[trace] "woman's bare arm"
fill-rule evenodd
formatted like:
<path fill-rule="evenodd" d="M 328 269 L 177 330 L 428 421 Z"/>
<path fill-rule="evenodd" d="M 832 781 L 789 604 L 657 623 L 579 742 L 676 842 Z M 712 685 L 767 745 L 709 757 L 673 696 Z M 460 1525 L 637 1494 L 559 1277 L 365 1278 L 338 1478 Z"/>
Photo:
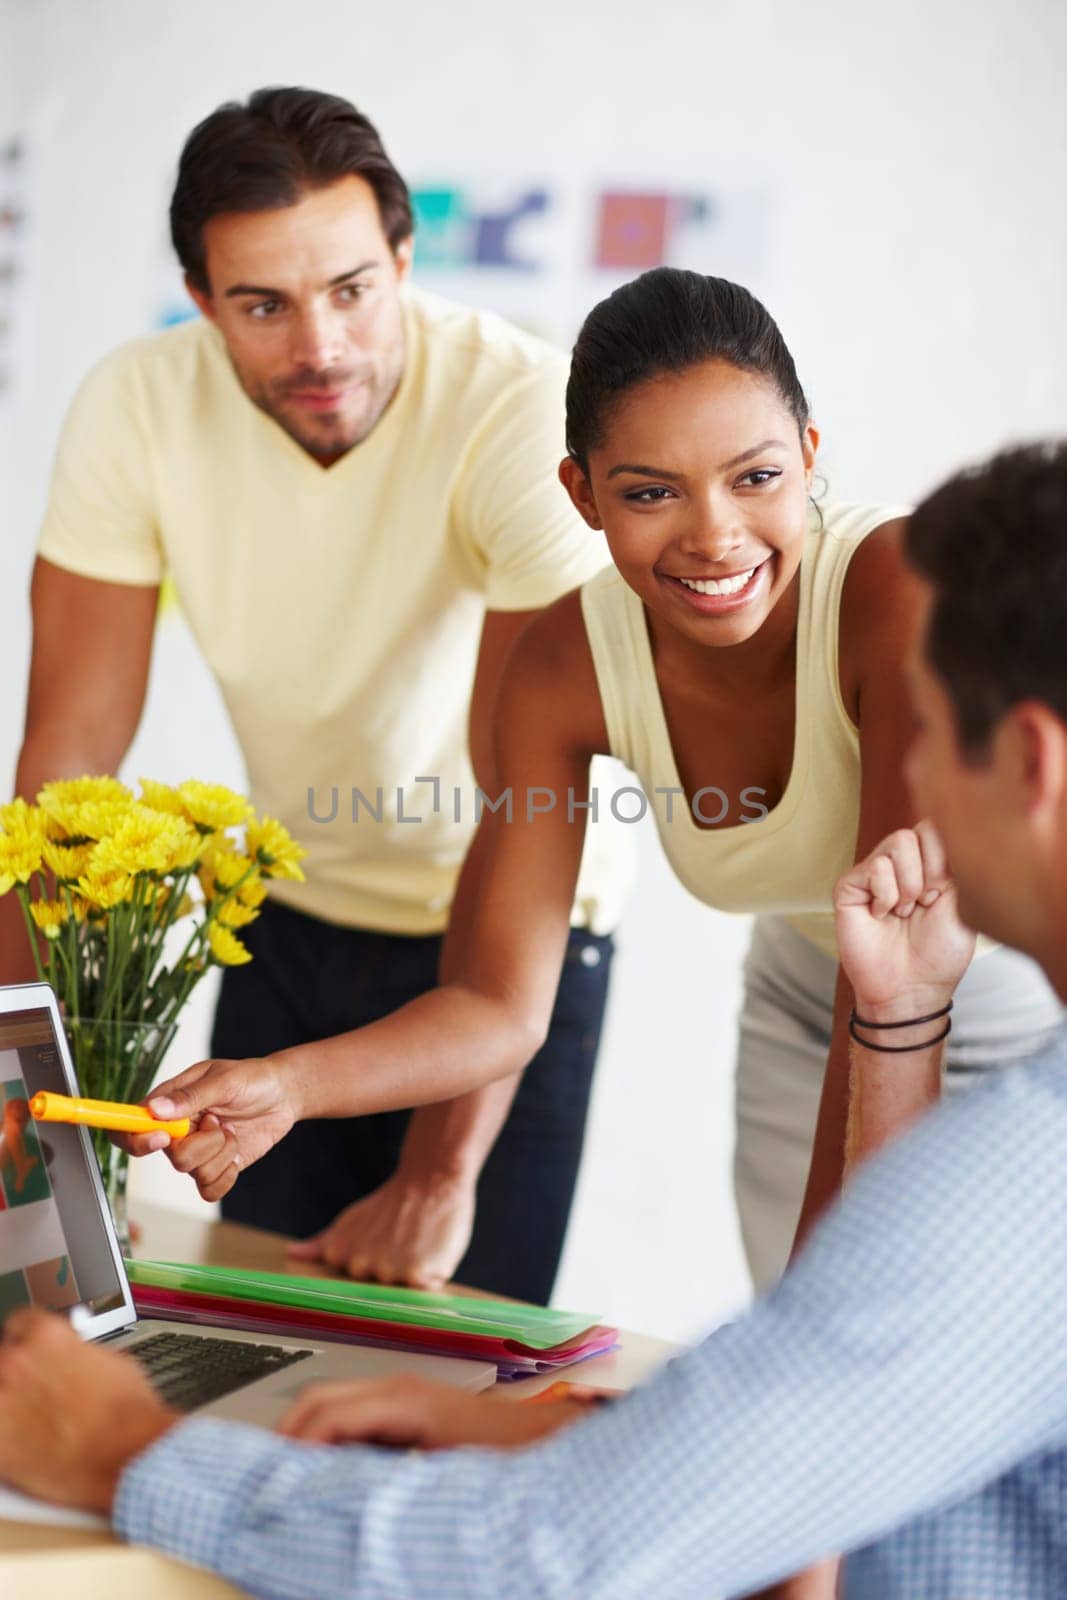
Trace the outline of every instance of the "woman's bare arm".
<path fill-rule="evenodd" d="M 179 1116 L 211 1112 L 232 1129 L 233 1156 L 244 1166 L 262 1154 L 301 1116 L 347 1116 L 447 1100 L 520 1071 L 541 1045 L 549 1024 L 565 950 L 582 846 L 590 759 L 607 741 L 577 593 L 557 603 L 532 624 L 514 649 L 501 682 L 494 724 L 495 759 L 502 791 L 482 817 L 471 869 L 478 868 L 478 891 L 465 911 L 458 949 L 450 939 L 451 976 L 447 982 L 368 1027 L 252 1062 L 200 1062 L 154 1092 L 151 1105 L 180 1107 Z M 203 1155 L 212 1144 L 211 1198 L 229 1188 L 236 1174 L 219 1170 L 218 1132 L 203 1136 Z M 185 1170 L 199 1171 L 201 1151 L 195 1134 L 173 1148 L 172 1159 Z"/>

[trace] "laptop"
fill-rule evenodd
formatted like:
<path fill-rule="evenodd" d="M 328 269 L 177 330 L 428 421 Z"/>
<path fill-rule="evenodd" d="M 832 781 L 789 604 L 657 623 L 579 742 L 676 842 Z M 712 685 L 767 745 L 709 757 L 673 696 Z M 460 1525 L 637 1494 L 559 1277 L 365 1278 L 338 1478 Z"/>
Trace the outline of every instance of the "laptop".
<path fill-rule="evenodd" d="M 243 1332 L 199 1321 L 197 1326 L 138 1318 L 88 1132 L 78 1125 L 28 1122 L 9 1116 L 0 1135 L 0 1326 L 12 1309 L 29 1303 L 69 1314 L 81 1335 L 137 1358 L 164 1399 L 180 1409 L 271 1427 L 308 1383 L 381 1377 L 408 1371 L 471 1391 L 486 1389 L 496 1381 L 496 1366 L 487 1362 Z M 0 1113 L 11 1100 L 27 1100 L 38 1091 L 79 1093 L 56 998 L 48 984 L 0 986 Z"/>

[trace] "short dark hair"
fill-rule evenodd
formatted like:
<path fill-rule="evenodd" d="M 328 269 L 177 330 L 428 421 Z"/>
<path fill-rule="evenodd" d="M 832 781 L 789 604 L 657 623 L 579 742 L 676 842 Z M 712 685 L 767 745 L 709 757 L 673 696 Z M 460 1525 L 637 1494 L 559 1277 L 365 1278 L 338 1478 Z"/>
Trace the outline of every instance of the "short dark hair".
<path fill-rule="evenodd" d="M 762 304 L 746 289 L 727 280 L 669 267 L 658 267 L 617 289 L 588 313 L 574 346 L 566 399 L 566 440 L 569 454 L 587 471 L 589 453 L 601 442 L 613 406 L 629 390 L 651 378 L 717 358 L 765 377 L 773 384 L 803 432 L 809 421 L 809 408 L 790 353 L 775 322 Z"/>
<path fill-rule="evenodd" d="M 214 216 L 230 213 L 269 210 L 294 204 L 305 189 L 323 186 L 350 174 L 363 178 L 375 192 L 384 233 L 392 250 L 413 233 L 414 223 L 409 188 L 388 157 L 374 125 L 346 99 L 304 88 L 279 87 L 256 90 L 245 105 L 235 101 L 223 104 L 195 127 L 182 149 L 170 210 L 171 237 L 180 262 L 193 285 L 208 293 L 202 228 Z"/>
<path fill-rule="evenodd" d="M 972 762 L 984 759 L 997 724 L 1010 706 L 1031 698 L 1047 705 L 1067 723 L 1067 441 L 1015 447 L 953 477 L 922 502 L 909 520 L 905 546 L 912 565 L 934 590 L 926 643 L 926 659 L 944 683 L 952 702 L 962 751 Z"/>

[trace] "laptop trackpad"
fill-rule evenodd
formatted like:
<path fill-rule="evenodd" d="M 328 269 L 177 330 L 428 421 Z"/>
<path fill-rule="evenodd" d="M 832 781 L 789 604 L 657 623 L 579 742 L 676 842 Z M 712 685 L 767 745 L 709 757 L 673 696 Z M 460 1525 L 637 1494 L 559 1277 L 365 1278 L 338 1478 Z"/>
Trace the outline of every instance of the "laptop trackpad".
<path fill-rule="evenodd" d="M 448 1357 L 347 1345 L 315 1346 L 312 1356 L 211 1403 L 205 1409 L 209 1415 L 271 1427 L 308 1385 L 321 1382 L 368 1381 L 407 1373 L 474 1392 L 490 1388 L 496 1382 L 496 1368 L 492 1363 Z"/>

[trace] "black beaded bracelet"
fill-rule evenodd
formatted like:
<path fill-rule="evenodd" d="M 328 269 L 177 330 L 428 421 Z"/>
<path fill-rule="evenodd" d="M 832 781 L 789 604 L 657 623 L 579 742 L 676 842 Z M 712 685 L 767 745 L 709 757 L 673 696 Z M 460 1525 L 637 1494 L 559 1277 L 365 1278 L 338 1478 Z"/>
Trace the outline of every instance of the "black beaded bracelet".
<path fill-rule="evenodd" d="M 868 1029 L 881 1030 L 890 1030 L 916 1026 L 937 1020 L 948 1015 L 953 1009 L 954 1001 L 950 999 L 946 1006 L 939 1010 L 914 1019 L 908 1019 L 901 1021 L 878 1023 L 860 1018 L 853 1009 L 850 1019 L 857 1025 Z"/>
<path fill-rule="evenodd" d="M 880 1045 L 863 1038 L 856 1030 L 856 1022 L 863 1023 L 852 1013 L 849 1022 L 849 1035 L 856 1043 L 868 1050 L 881 1053 L 909 1053 L 928 1049 L 942 1042 L 951 1033 L 951 1021 L 947 1022 L 942 1032 L 927 1040 L 919 1042 L 911 1046 Z M 902 1026 L 905 1024 L 893 1024 L 885 1026 Z M 943 1011 L 940 1015 L 946 1015 Z"/>

